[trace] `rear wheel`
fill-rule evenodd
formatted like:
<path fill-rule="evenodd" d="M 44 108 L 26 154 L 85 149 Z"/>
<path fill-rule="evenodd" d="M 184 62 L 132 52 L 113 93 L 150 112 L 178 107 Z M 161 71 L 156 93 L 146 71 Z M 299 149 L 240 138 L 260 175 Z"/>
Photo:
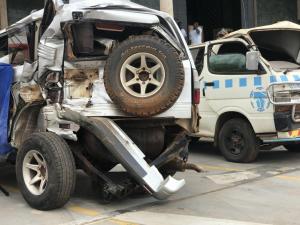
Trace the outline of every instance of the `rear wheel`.
<path fill-rule="evenodd" d="M 74 159 L 70 149 L 66 142 L 60 137 L 52 133 L 37 133 L 32 135 L 29 139 L 24 142 L 17 155 L 16 172 L 17 180 L 22 194 L 24 198 L 30 206 L 39 210 L 49 210 L 59 208 L 66 204 L 75 188 L 76 172 Z"/>
<path fill-rule="evenodd" d="M 257 157 L 259 150 L 259 146 L 258 141 L 252 128 L 246 120 L 242 119 L 231 119 L 224 124 L 220 131 L 219 136 L 219 146 L 221 151 L 223 155 L 228 161 L 242 163 L 246 163 L 254 161 Z"/>

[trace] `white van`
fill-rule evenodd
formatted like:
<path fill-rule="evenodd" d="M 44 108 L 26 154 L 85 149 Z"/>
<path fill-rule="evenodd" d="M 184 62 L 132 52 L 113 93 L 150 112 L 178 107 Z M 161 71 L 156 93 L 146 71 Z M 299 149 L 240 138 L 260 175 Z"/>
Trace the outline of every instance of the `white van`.
<path fill-rule="evenodd" d="M 199 75 L 201 96 L 198 109 L 200 117 L 199 130 L 196 136 L 206 140 L 213 141 L 220 149 L 226 159 L 235 162 L 249 162 L 256 159 L 261 145 L 282 144 L 290 151 L 299 151 L 297 143 L 300 139 L 300 122 L 299 118 L 300 88 L 300 26 L 290 22 L 280 22 L 273 25 L 237 31 L 228 35 L 221 39 L 205 43 L 199 46 L 193 46 L 191 49 Z"/>

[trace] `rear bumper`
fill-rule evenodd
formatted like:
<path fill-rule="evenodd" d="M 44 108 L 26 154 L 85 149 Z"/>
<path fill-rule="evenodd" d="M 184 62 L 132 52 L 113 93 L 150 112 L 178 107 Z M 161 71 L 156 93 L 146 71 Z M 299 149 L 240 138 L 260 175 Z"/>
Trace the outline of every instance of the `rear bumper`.
<path fill-rule="evenodd" d="M 115 158 L 140 185 L 145 187 L 153 196 L 159 199 L 165 199 L 180 190 L 184 186 L 185 182 L 184 180 L 177 180 L 170 176 L 166 179 L 164 179 L 163 175 L 159 172 L 158 167 L 171 160 L 181 152 L 188 143 L 184 135 L 183 140 L 179 139 L 178 143 L 174 143 L 175 147 L 170 147 L 156 160 L 154 164 L 150 165 L 145 161 L 145 155 L 121 128 L 112 120 L 105 118 L 88 118 L 76 112 L 67 109 L 59 112 L 59 117 L 65 120 L 71 121 L 83 127 L 96 136 L 105 146 Z"/>
<path fill-rule="evenodd" d="M 185 180 L 179 180 L 179 181 L 175 179 L 171 176 L 170 176 L 162 182 L 160 187 L 159 188 L 153 195 L 155 197 L 162 200 L 167 198 L 180 190 L 185 184 Z"/>

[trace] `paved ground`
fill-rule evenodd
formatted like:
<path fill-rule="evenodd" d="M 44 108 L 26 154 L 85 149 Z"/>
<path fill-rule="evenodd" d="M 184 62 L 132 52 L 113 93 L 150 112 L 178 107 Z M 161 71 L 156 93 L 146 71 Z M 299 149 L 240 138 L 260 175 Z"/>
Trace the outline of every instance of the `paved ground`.
<path fill-rule="evenodd" d="M 109 204 L 104 204 L 98 201 L 90 186 L 89 178 L 79 172 L 76 192 L 69 203 L 62 209 L 49 212 L 42 212 L 29 208 L 23 200 L 17 187 L 13 167 L 3 167 L 0 171 L 0 183 L 11 193 L 11 197 L 5 197 L 0 193 L 1 216 L 0 225 L 55 225 L 82 224 L 105 225 L 133 225 L 137 224 L 152 225 L 181 225 L 185 224 L 206 225 L 241 225 L 270 224 L 279 225 L 300 224 L 300 154 L 290 153 L 281 148 L 268 152 L 262 152 L 255 164 L 234 164 L 226 162 L 208 146 L 196 144 L 192 146 L 191 161 L 203 167 L 207 172 L 200 174 L 191 171 L 177 175 L 177 177 L 186 179 L 187 185 L 176 195 L 167 201 L 161 202 L 146 196 L 135 196 L 122 201 Z"/>

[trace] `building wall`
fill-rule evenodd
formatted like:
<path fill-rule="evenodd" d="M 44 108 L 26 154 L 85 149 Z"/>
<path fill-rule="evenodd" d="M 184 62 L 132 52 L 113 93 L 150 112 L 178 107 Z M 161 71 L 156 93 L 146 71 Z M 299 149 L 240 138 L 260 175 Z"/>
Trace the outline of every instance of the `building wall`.
<path fill-rule="evenodd" d="M 297 0 L 256 0 L 257 16 L 257 24 L 258 26 L 263 25 L 274 23 L 280 21 L 287 20 L 295 22 L 297 22 Z"/>
<path fill-rule="evenodd" d="M 8 20 L 9 24 L 11 24 L 23 18 L 29 14 L 33 9 L 39 9 L 43 8 L 44 2 L 44 0 L 7 0 L 8 16 Z M 132 1 L 146 6 L 151 8 L 158 9 L 159 11 L 160 5 L 160 0 L 132 0 Z"/>
<path fill-rule="evenodd" d="M 39 9 L 43 8 L 44 2 L 44 0 L 7 0 L 8 19 L 8 23 L 11 24 L 23 18 L 28 15 L 31 11 L 35 9 Z"/>
<path fill-rule="evenodd" d="M 255 17 L 255 0 L 241 0 L 241 8 L 242 26 L 243 28 L 247 28 L 254 27 L 255 25 L 256 18 Z"/>
<path fill-rule="evenodd" d="M 130 0 L 133 2 L 149 7 L 155 9 L 159 10 L 160 6 L 160 0 Z"/>
<path fill-rule="evenodd" d="M 174 16 L 175 20 L 180 21 L 181 21 L 183 25 L 187 30 L 187 6 L 186 1 L 182 0 L 173 0 L 174 8 Z"/>
<path fill-rule="evenodd" d="M 176 21 L 181 21 L 184 26 L 187 27 L 187 9 L 186 0 L 173 0 L 174 17 Z M 159 10 L 160 8 L 160 0 L 132 0 L 132 1 L 145 6 L 155 9 Z"/>
<path fill-rule="evenodd" d="M 254 20 L 256 20 L 256 25 L 261 25 L 270 24 L 278 21 L 287 20 L 298 22 L 300 18 L 300 0 L 256 0 L 256 18 L 254 18 L 254 14 L 251 10 L 253 7 L 253 0 L 242 0 L 243 4 L 245 8 L 246 15 L 242 15 L 243 19 L 243 27 L 250 27 L 255 25 Z M 38 9 L 43 8 L 44 0 L 7 0 L 8 20 L 9 24 L 13 23 L 26 16 L 34 9 Z M 187 5 L 186 0 L 173 0 L 174 4 L 174 18 L 179 21 L 181 21 L 186 27 L 187 23 Z M 132 1 L 146 6 L 152 8 L 159 10 L 160 6 L 160 0 L 132 0 Z"/>

